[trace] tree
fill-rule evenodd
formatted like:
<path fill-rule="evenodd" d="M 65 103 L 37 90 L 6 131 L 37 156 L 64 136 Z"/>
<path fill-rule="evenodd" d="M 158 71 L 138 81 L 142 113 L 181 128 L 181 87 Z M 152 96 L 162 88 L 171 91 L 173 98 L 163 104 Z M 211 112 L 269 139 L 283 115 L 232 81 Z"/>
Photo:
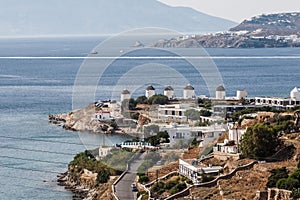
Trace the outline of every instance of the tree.
<path fill-rule="evenodd" d="M 144 184 L 142 183 L 147 183 L 149 181 L 149 177 L 145 175 L 141 176 L 139 176 L 138 182 Z"/>
<path fill-rule="evenodd" d="M 137 104 L 147 104 L 148 102 L 148 101 L 147 97 L 143 96 L 139 96 L 136 100 Z"/>
<path fill-rule="evenodd" d="M 244 156 L 252 158 L 264 158 L 273 155 L 275 152 L 276 147 L 280 144 L 280 140 L 279 140 L 277 132 L 270 125 L 264 124 L 257 124 L 247 128 L 247 130 L 244 135 L 241 141 L 240 147 Z"/>
<path fill-rule="evenodd" d="M 280 189 L 284 189 L 292 191 L 293 189 L 298 188 L 299 188 L 299 181 L 296 179 L 294 179 L 290 177 L 288 178 L 283 178 L 277 181 L 279 182 L 276 183 L 276 187 Z"/>
<path fill-rule="evenodd" d="M 110 178 L 110 174 L 108 170 L 104 169 L 100 171 L 99 170 L 97 177 L 97 183 L 107 183 Z"/>
<path fill-rule="evenodd" d="M 299 168 L 295 170 L 290 176 L 290 178 L 296 179 L 300 181 L 300 169 Z"/>
<path fill-rule="evenodd" d="M 170 137 L 167 131 L 160 131 L 162 132 L 158 132 L 157 137 L 158 139 L 159 137 L 160 142 L 167 143 L 171 142 L 170 141 L 169 139 Z"/>
<path fill-rule="evenodd" d="M 155 104 L 163 105 L 168 103 L 169 99 L 168 101 L 168 97 L 161 94 L 157 94 L 159 95 L 155 95 L 151 96 L 148 100 L 148 103 L 152 105 Z"/>
<path fill-rule="evenodd" d="M 268 179 L 267 186 L 267 187 L 272 188 L 270 187 L 274 187 L 276 186 L 278 181 L 281 179 L 288 178 L 288 172 L 286 168 L 287 167 L 281 167 L 283 168 L 274 169 L 270 170 L 271 175 L 270 176 Z"/>
<path fill-rule="evenodd" d="M 130 100 L 126 99 L 123 101 L 122 100 L 122 104 L 121 106 L 123 111 L 126 110 L 135 110 L 136 108 L 137 102 L 132 98 L 128 99 Z"/>
<path fill-rule="evenodd" d="M 209 117 L 213 114 L 208 110 L 200 110 L 200 116 Z"/>
<path fill-rule="evenodd" d="M 185 116 L 189 119 L 194 120 L 199 120 L 200 118 L 200 112 L 196 110 L 192 109 L 190 109 L 185 112 Z"/>

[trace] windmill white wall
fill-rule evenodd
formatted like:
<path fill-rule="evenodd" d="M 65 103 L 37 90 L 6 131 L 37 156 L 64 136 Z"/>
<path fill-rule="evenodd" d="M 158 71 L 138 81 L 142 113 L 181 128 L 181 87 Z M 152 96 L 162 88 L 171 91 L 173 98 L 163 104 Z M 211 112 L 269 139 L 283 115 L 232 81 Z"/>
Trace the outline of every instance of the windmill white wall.
<path fill-rule="evenodd" d="M 195 94 L 194 87 L 193 87 L 189 84 L 184 88 L 183 93 L 183 98 L 186 99 L 190 99 L 195 98 Z"/>
<path fill-rule="evenodd" d="M 216 90 L 216 99 L 225 99 L 226 95 L 226 93 L 225 88 L 221 85 L 217 87 Z"/>
<path fill-rule="evenodd" d="M 125 89 L 124 89 L 121 94 L 121 102 L 125 100 L 127 100 L 131 98 L 131 95 L 129 91 Z"/>
<path fill-rule="evenodd" d="M 148 98 L 149 98 L 155 95 L 155 88 L 151 85 L 147 87 L 145 92 L 145 96 Z"/>
<path fill-rule="evenodd" d="M 173 99 L 174 97 L 174 90 L 171 86 L 167 86 L 164 90 L 164 95 L 168 97 L 168 99 Z"/>
<path fill-rule="evenodd" d="M 246 90 L 237 90 L 237 94 L 236 95 L 237 99 L 239 99 L 246 98 L 248 94 Z"/>

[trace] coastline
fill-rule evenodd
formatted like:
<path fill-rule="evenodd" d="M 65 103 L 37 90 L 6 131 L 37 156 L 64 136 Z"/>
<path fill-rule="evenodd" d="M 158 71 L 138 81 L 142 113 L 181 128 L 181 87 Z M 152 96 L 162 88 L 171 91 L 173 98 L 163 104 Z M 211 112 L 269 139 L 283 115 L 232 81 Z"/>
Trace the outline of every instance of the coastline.
<path fill-rule="evenodd" d="M 72 199 L 84 199 L 88 197 L 91 192 L 90 190 L 83 189 L 82 186 L 75 182 L 70 180 L 70 177 L 68 176 L 68 172 L 64 172 L 66 173 L 62 173 L 58 175 L 57 176 L 57 185 L 64 187 L 65 190 L 72 192 Z"/>
<path fill-rule="evenodd" d="M 113 188 L 111 186 L 117 178 L 119 176 L 112 177 L 108 182 L 108 183 L 97 185 L 94 180 L 86 178 L 83 178 L 82 175 L 76 175 L 72 178 L 69 174 L 68 170 L 67 172 L 57 175 L 57 185 L 58 185 L 65 188 L 64 189 L 71 192 L 72 194 L 72 199 L 75 200 L 80 200 L 84 199 L 89 200 L 97 199 L 106 200 L 113 200 L 111 188 Z"/>

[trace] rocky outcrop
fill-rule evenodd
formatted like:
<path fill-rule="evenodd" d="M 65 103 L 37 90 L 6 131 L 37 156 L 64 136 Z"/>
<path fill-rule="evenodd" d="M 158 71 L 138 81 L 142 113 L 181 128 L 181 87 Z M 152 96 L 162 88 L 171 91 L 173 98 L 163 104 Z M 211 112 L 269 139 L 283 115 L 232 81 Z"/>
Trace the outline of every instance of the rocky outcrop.
<path fill-rule="evenodd" d="M 88 194 L 92 187 L 91 188 L 91 183 L 87 183 L 86 180 L 84 181 L 78 178 L 79 179 L 76 179 L 72 178 L 67 172 L 58 176 L 58 177 L 57 181 L 59 186 L 64 186 L 65 189 L 71 191 L 73 194 L 72 200 L 77 200 L 84 199 L 88 197 Z"/>
<path fill-rule="evenodd" d="M 99 108 L 96 107 L 95 104 L 90 104 L 85 108 L 77 110 L 74 110 L 68 113 L 64 114 L 50 114 L 49 117 L 49 122 L 55 124 L 57 124 L 63 127 L 64 129 L 74 131 L 87 131 L 97 133 L 112 133 L 114 132 L 116 127 L 112 127 L 111 125 L 113 125 L 108 121 L 103 121 L 95 120 L 94 117 L 95 113 Z"/>
<path fill-rule="evenodd" d="M 149 45 L 150 47 L 163 48 L 197 48 L 201 47 L 199 43 L 196 40 L 192 39 L 179 40 L 177 39 L 172 39 L 170 40 L 160 40 L 156 42 Z"/>
<path fill-rule="evenodd" d="M 97 184 L 94 178 L 85 177 L 83 174 L 72 174 L 72 175 L 68 172 L 62 174 L 58 175 L 58 180 L 57 178 L 58 185 L 62 186 L 67 190 L 71 191 L 73 194 L 72 200 L 83 200 L 81 199 L 89 200 L 112 200 L 113 198 L 111 195 L 111 186 L 115 179 L 110 180 L 108 183 L 102 184 Z"/>

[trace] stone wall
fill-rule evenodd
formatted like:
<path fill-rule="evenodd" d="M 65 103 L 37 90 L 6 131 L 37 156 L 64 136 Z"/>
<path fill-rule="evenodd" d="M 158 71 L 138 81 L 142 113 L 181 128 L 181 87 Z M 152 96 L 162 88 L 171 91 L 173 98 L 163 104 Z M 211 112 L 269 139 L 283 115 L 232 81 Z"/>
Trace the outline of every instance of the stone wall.
<path fill-rule="evenodd" d="M 294 198 L 290 198 L 291 191 L 287 190 L 280 189 L 276 188 L 268 188 L 268 190 L 266 191 L 258 191 L 254 200 L 291 200 Z"/>

